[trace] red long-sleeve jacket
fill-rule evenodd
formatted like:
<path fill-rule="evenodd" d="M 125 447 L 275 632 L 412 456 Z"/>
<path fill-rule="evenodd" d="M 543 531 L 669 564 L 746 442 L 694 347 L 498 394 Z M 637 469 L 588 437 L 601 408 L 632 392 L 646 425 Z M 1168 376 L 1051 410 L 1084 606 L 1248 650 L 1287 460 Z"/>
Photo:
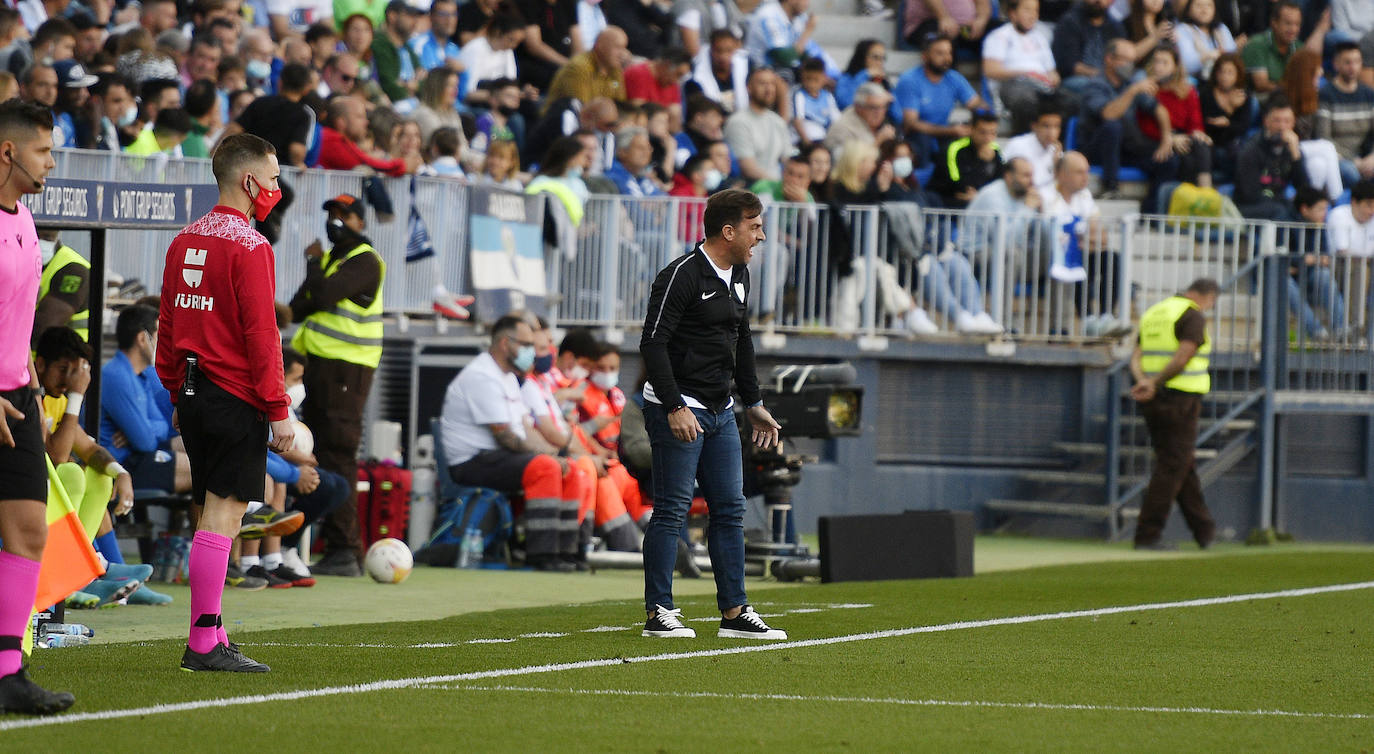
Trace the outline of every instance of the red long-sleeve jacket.
<path fill-rule="evenodd" d="M 186 355 L 196 353 L 200 370 L 216 385 L 262 411 L 272 421 L 287 419 L 289 403 L 284 386 L 281 337 L 276 325 L 274 253 L 266 239 L 249 225 L 247 217 L 235 209 L 217 205 L 206 215 L 184 229 L 172 242 L 167 253 L 161 293 L 156 371 L 175 402 L 186 373 Z"/>
<path fill-rule="evenodd" d="M 398 158 L 391 160 L 378 160 L 368 155 L 364 151 L 338 131 L 324 126 L 321 130 L 321 145 L 319 157 L 319 166 L 327 169 L 350 170 L 360 165 L 366 165 L 378 171 L 394 177 L 405 175 L 407 170 L 404 160 Z"/>

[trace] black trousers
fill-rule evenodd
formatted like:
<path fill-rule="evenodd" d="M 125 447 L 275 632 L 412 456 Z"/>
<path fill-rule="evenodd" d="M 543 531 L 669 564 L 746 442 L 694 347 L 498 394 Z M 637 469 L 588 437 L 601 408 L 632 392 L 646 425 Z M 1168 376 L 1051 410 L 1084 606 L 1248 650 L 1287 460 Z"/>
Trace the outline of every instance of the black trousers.
<path fill-rule="evenodd" d="M 1176 499 L 1185 521 L 1199 545 L 1209 543 L 1214 537 L 1215 523 L 1206 505 L 1196 467 L 1195 451 L 1202 395 L 1164 388 L 1159 391 L 1154 399 L 1142 405 L 1141 410 L 1150 434 L 1155 456 L 1155 465 L 1141 507 L 1134 540 L 1137 545 L 1152 544 L 1160 539 L 1173 503 Z"/>
<path fill-rule="evenodd" d="M 303 380 L 308 395 L 301 407 L 301 420 L 311 429 L 316 441 L 314 452 L 320 468 L 333 472 L 348 482 L 348 498 L 324 519 L 320 532 L 327 552 L 352 551 L 361 559 L 363 548 L 357 512 L 357 455 L 362 433 L 363 412 L 374 374 L 374 368 L 308 354 L 308 361 Z"/>

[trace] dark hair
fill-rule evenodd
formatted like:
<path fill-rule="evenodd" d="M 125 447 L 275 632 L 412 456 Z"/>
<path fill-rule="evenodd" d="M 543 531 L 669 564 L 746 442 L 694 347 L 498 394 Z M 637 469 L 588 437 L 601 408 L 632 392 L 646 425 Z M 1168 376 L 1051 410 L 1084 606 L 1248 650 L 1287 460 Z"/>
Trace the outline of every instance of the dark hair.
<path fill-rule="evenodd" d="M 35 346 L 36 356 L 43 359 L 49 364 L 66 359 L 83 359 L 90 361 L 92 357 L 91 347 L 73 330 L 66 326 L 53 326 L 45 329 L 40 335 Z"/>
<path fill-rule="evenodd" d="M 695 172 L 704 168 L 708 169 L 712 163 L 708 156 L 700 152 L 693 155 L 686 160 L 680 170 L 681 174 L 690 178 Z"/>
<path fill-rule="evenodd" d="M 981 109 L 972 112 L 971 125 L 976 126 L 982 123 L 992 123 L 997 124 L 999 121 L 997 114 L 990 110 Z"/>
<path fill-rule="evenodd" d="M 294 364 L 299 364 L 303 367 L 307 365 L 307 360 L 306 356 L 292 348 L 288 347 L 284 347 L 282 351 L 283 363 L 283 373 L 288 372 Z"/>
<path fill-rule="evenodd" d="M 1035 112 L 1033 122 L 1038 121 L 1043 117 L 1049 115 L 1053 115 L 1063 120 L 1063 113 L 1055 102 L 1047 99 L 1039 104 Z"/>
<path fill-rule="evenodd" d="M 43 63 L 35 63 L 28 66 L 23 72 L 19 80 L 20 84 L 26 87 L 31 86 L 35 79 L 37 72 L 41 70 L 51 70 L 56 77 L 55 69 L 50 65 Z"/>
<path fill-rule="evenodd" d="M 1187 288 L 1187 292 L 1197 293 L 1203 295 L 1215 295 L 1220 293 L 1220 287 L 1217 281 L 1211 278 L 1200 278 L 1193 281 Z"/>
<path fill-rule="evenodd" d="M 1331 56 L 1333 59 L 1342 53 L 1351 51 L 1362 52 L 1359 43 L 1354 41 L 1344 41 L 1338 43 L 1333 46 Z"/>
<path fill-rule="evenodd" d="M 499 11 L 487 21 L 485 28 L 487 37 L 500 36 L 525 29 L 526 24 L 523 19 L 511 13 Z"/>
<path fill-rule="evenodd" d="M 806 166 L 809 170 L 810 166 L 810 162 L 808 158 L 803 156 L 799 153 L 790 156 L 784 160 L 784 164 L 798 164 Z M 896 143 L 897 140 L 894 139 L 889 141 Z"/>
<path fill-rule="evenodd" d="M 674 66 L 687 65 L 691 65 L 692 59 L 688 52 L 682 46 L 670 46 L 661 50 L 655 55 L 655 59 L 659 61 L 668 63 Z"/>
<path fill-rule="evenodd" d="M 338 33 L 331 24 L 320 22 L 316 22 L 307 28 L 303 37 L 307 43 L 312 45 L 317 41 L 324 38 L 333 37 L 337 39 Z"/>
<path fill-rule="evenodd" d="M 157 328 L 159 312 L 151 307 L 135 305 L 128 307 L 121 311 L 117 319 L 116 328 L 116 337 L 117 347 L 121 350 L 132 348 L 139 333 L 144 332 L 154 332 Z"/>
<path fill-rule="evenodd" d="M 1237 72 L 1236 86 L 1242 89 L 1249 90 L 1248 72 L 1243 58 L 1239 52 L 1229 52 L 1221 55 L 1214 61 L 1208 79 L 1208 84 L 1214 91 L 1217 86 L 1217 74 L 1223 64 L 1231 64 Z"/>
<path fill-rule="evenodd" d="M 457 156 L 460 146 L 458 131 L 452 127 L 440 127 L 433 132 L 430 139 L 430 148 L 439 155 L 453 157 Z"/>
<path fill-rule="evenodd" d="M 160 78 L 144 80 L 139 86 L 138 96 L 141 101 L 146 104 L 155 101 L 160 98 L 162 92 L 168 89 L 179 89 L 180 85 L 178 81 L 172 79 Z"/>
<path fill-rule="evenodd" d="M 218 50 L 222 50 L 219 40 L 207 34 L 198 34 L 192 37 L 188 46 L 188 52 L 198 47 L 210 47 Z"/>
<path fill-rule="evenodd" d="M 284 92 L 303 92 L 309 87 L 311 70 L 308 66 L 298 63 L 290 63 L 282 67 L 280 75 L 280 90 Z"/>
<path fill-rule="evenodd" d="M 209 113 L 215 106 L 218 100 L 218 93 L 214 82 L 208 79 L 201 79 L 191 84 L 187 89 L 184 98 L 184 107 L 186 114 L 194 118 L 200 118 Z M 161 122 L 161 112 L 157 121 Z"/>
<path fill-rule="evenodd" d="M 723 117 L 725 113 L 723 106 L 718 102 L 703 94 L 698 93 L 688 97 L 684 113 L 684 122 L 690 122 L 692 118 L 704 112 L 714 111 L 720 113 Z"/>
<path fill-rule="evenodd" d="M 117 73 L 109 72 L 98 74 L 98 81 L 90 87 L 90 93 L 94 96 L 105 96 L 111 87 L 124 87 L 132 96 L 133 90 L 133 86 L 127 79 Z"/>
<path fill-rule="evenodd" d="M 21 23 L 21 18 L 19 12 L 9 7 L 0 7 L 0 36 L 5 36 L 9 35 L 15 26 Z"/>
<path fill-rule="evenodd" d="M 260 137 L 247 133 L 238 133 L 224 138 L 218 143 L 212 156 L 212 170 L 220 187 L 231 187 L 246 167 L 276 153 L 272 144 Z"/>
<path fill-rule="evenodd" d="M 712 32 L 708 41 L 708 46 L 713 46 L 717 41 L 721 41 L 727 39 L 737 42 L 743 41 L 728 28 L 719 28 Z"/>
<path fill-rule="evenodd" d="M 866 63 L 867 57 L 875 45 L 884 45 L 879 39 L 867 38 L 858 42 L 844 72 L 849 75 L 855 75 L 867 69 Z"/>
<path fill-rule="evenodd" d="M 1293 105 L 1285 94 L 1281 91 L 1275 91 L 1266 99 L 1260 114 L 1261 123 L 1272 111 L 1280 109 L 1293 109 Z"/>
<path fill-rule="evenodd" d="M 659 103 L 646 101 L 640 107 L 641 112 L 648 120 L 660 114 L 665 114 L 669 112 L 667 107 Z"/>
<path fill-rule="evenodd" d="M 217 76 L 221 79 L 231 72 L 245 72 L 245 64 L 241 58 L 236 55 L 225 54 L 221 59 L 216 70 Z"/>
<path fill-rule="evenodd" d="M 825 61 L 817 57 L 807 57 L 801 62 L 800 69 L 800 73 L 825 73 L 826 70 Z"/>
<path fill-rule="evenodd" d="M 7 141 L 22 144 L 41 136 L 39 129 L 51 131 L 53 127 L 52 112 L 46 107 L 14 98 L 0 104 L 0 141 Z"/>
<path fill-rule="evenodd" d="M 1301 16 L 1303 12 L 1302 5 L 1292 0 L 1281 0 L 1280 2 L 1274 3 L 1270 10 L 1271 24 L 1278 19 L 1284 9 L 1291 9 L 1297 11 Z"/>
<path fill-rule="evenodd" d="M 65 37 L 75 38 L 77 33 L 75 27 L 67 19 L 60 17 L 45 20 L 36 28 L 30 43 L 33 48 L 38 48 L 51 41 Z"/>
<path fill-rule="evenodd" d="M 539 174 L 553 176 L 561 176 L 566 172 L 569 162 L 582 152 L 584 147 L 580 139 L 575 136 L 564 136 L 554 141 L 547 151 L 541 163 Z"/>
<path fill-rule="evenodd" d="M 1356 183 L 1351 190 L 1351 201 L 1365 201 L 1374 199 L 1374 180 L 1364 179 Z"/>
<path fill-rule="evenodd" d="M 515 79 L 507 77 L 501 77 L 480 82 L 476 85 L 478 89 L 484 89 L 494 93 L 504 88 L 515 87 L 520 87 L 520 83 Z"/>
<path fill-rule="evenodd" d="M 166 133 L 189 134 L 192 129 L 191 117 L 186 110 L 179 108 L 164 109 L 158 112 L 153 128 L 154 132 Z"/>
<path fill-rule="evenodd" d="M 503 338 L 512 336 L 520 324 L 528 324 L 523 316 L 513 313 L 509 313 L 497 319 L 491 328 L 491 342 L 493 346 Z"/>
<path fill-rule="evenodd" d="M 1293 202 L 1294 206 L 1300 208 L 1312 206 L 1319 202 L 1329 202 L 1329 197 L 1323 190 L 1309 186 L 1305 186 L 1296 190 Z"/>
<path fill-rule="evenodd" d="M 762 212 L 762 205 L 758 197 L 751 192 L 739 189 L 727 189 L 712 195 L 708 200 L 702 217 L 706 238 L 716 238 L 721 235 L 723 227 L 737 225 L 747 218 L 758 217 Z"/>
<path fill-rule="evenodd" d="M 576 358 L 595 358 L 598 345 L 598 341 L 591 331 L 584 328 L 578 328 L 568 332 L 558 346 L 558 354 L 571 352 Z"/>
<path fill-rule="evenodd" d="M 597 341 L 595 351 L 591 358 L 596 362 L 607 356 L 613 354 L 619 356 L 619 349 L 614 345 L 608 342 Z"/>

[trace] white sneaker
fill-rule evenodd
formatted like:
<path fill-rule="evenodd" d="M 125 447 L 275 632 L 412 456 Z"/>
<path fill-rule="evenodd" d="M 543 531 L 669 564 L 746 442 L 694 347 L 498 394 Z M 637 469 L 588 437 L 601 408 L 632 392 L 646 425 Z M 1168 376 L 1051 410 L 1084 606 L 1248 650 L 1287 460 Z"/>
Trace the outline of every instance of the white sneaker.
<path fill-rule="evenodd" d="M 886 6 L 879 0 L 864 0 L 863 4 L 864 8 L 863 12 L 865 16 L 872 18 L 884 19 L 893 18 L 895 14 L 894 10 Z"/>
<path fill-rule="evenodd" d="M 970 334 L 977 334 L 981 333 L 980 325 L 975 316 L 966 311 L 961 311 L 956 315 L 955 322 L 955 328 L 959 333 Z"/>
<path fill-rule="evenodd" d="M 667 609 L 657 604 L 655 614 L 646 621 L 645 627 L 642 632 L 642 637 L 669 638 L 695 638 L 696 632 L 682 623 L 680 609 Z"/>
<path fill-rule="evenodd" d="M 286 548 L 282 551 L 283 565 L 287 566 L 290 570 L 298 574 L 308 577 L 312 574 L 306 564 L 299 556 L 298 549 L 294 547 L 290 548 Z"/>
<path fill-rule="evenodd" d="M 991 318 L 989 314 L 985 312 L 981 312 L 972 318 L 978 329 L 975 331 L 984 334 L 1002 334 L 1003 328 Z"/>
<path fill-rule="evenodd" d="M 922 335 L 929 335 L 938 333 L 939 329 L 930 319 L 924 310 L 919 307 L 908 312 L 904 318 L 904 323 L 907 329 L 915 334 Z"/>
<path fill-rule="evenodd" d="M 470 318 L 470 312 L 468 308 L 475 302 L 475 297 L 468 295 L 458 295 L 449 291 L 441 284 L 437 284 L 433 290 L 433 310 L 443 317 L 456 320 L 466 320 Z"/>

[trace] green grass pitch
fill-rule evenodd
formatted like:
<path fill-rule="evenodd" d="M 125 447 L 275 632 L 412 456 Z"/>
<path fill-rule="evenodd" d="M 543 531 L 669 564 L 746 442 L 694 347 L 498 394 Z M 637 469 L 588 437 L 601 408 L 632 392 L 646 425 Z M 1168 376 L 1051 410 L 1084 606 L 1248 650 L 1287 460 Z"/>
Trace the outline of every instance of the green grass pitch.
<path fill-rule="evenodd" d="M 176 669 L 183 641 L 175 637 L 187 610 L 184 594 L 167 610 L 125 608 L 85 615 L 91 625 L 116 624 L 90 647 L 38 652 L 32 674 L 43 684 L 78 694 L 69 719 L 0 718 L 0 751 L 439 751 L 879 751 L 1374 751 L 1374 550 L 1289 549 L 1233 550 L 1188 557 L 1134 558 L 1112 549 L 1114 560 L 985 573 L 971 579 L 780 586 L 750 580 L 751 600 L 791 637 L 781 646 L 716 639 L 709 580 L 689 585 L 679 605 L 698 632 L 697 640 L 641 639 L 636 573 L 552 577 L 422 570 L 399 588 L 325 579 L 317 588 L 230 597 L 225 616 L 256 615 L 248 606 L 297 613 L 302 601 L 326 623 L 337 612 L 351 623 L 288 628 L 243 631 L 271 621 L 247 620 L 232 636 L 273 671 L 259 676 L 192 675 Z M 429 618 L 474 594 L 494 605 L 527 605 Z"/>

